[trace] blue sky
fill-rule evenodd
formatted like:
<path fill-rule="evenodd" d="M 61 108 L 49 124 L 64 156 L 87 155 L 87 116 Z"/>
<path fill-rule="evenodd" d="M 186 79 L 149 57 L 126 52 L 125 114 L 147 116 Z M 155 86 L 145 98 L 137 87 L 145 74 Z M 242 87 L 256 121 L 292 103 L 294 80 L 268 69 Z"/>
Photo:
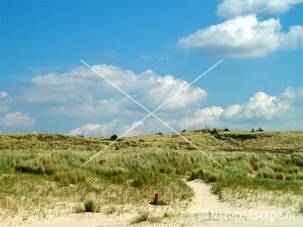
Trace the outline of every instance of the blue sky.
<path fill-rule="evenodd" d="M 303 94 L 303 27 L 303 5 L 301 0 L 281 0 L 279 4 L 270 4 L 276 0 L 258 1 L 251 5 L 240 4 L 238 0 L 168 1 L 16 1 L 2 0 L 0 11 L 1 16 L 0 45 L 0 132 L 26 132 L 39 131 L 88 134 L 100 134 L 123 133 L 130 125 L 144 117 L 145 112 L 132 104 L 115 90 L 108 87 L 103 80 L 81 64 L 79 60 L 83 59 L 104 73 L 106 77 L 112 79 L 150 108 L 154 108 L 169 97 L 187 82 L 189 82 L 223 57 L 225 61 L 186 91 L 180 99 L 159 112 L 159 116 L 176 129 L 210 127 L 227 127 L 235 129 L 248 129 L 261 126 L 269 130 L 303 130 L 302 114 Z M 147 133 L 166 129 L 156 120 L 151 118 L 133 132 L 135 133 Z"/>

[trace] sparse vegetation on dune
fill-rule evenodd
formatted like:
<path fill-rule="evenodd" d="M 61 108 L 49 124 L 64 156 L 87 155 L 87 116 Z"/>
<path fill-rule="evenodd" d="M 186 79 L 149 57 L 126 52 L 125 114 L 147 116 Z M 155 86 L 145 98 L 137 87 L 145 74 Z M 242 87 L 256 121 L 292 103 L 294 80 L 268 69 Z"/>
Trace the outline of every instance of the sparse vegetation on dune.
<path fill-rule="evenodd" d="M 44 210 L 45 214 L 50 211 L 64 210 L 64 212 L 101 211 L 108 212 L 108 206 L 113 207 L 123 205 L 145 205 L 150 202 L 154 193 L 158 192 L 163 203 L 172 206 L 183 206 L 193 195 L 192 190 L 184 183 L 183 179 L 201 179 L 212 185 L 213 191 L 223 200 L 228 200 L 240 205 L 258 202 L 293 208 L 302 213 L 303 193 L 303 133 L 297 132 L 272 133 L 268 132 L 233 132 L 225 130 L 213 133 L 199 131 L 195 132 L 185 131 L 181 133 L 203 150 L 209 152 L 223 167 L 218 166 L 176 135 L 158 135 L 140 136 L 118 139 L 111 148 L 102 152 L 98 158 L 90 162 L 84 168 L 80 167 L 92 155 L 101 150 L 112 141 L 108 138 L 86 137 L 41 134 L 33 135 L 0 135 L 0 206 L 6 215 L 24 214 Z M 135 222 L 147 219 L 143 214 Z M 116 207 L 110 209 L 116 211 Z"/>

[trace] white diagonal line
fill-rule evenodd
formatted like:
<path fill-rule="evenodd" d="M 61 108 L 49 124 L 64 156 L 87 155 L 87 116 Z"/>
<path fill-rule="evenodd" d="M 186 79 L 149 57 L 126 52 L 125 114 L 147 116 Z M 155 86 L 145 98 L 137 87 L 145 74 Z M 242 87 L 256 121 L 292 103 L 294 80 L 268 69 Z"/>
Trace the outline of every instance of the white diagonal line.
<path fill-rule="evenodd" d="M 100 151 L 98 152 L 90 158 L 83 164 L 80 166 L 83 167 L 88 163 L 94 159 L 98 156 L 99 156 L 101 152 L 105 150 L 111 146 L 115 143 L 116 143 L 117 140 L 115 140 L 113 141 Z M 137 126 L 133 126 L 131 127 L 125 132 L 121 135 L 121 137 L 125 136 L 127 134 L 135 128 Z"/>
<path fill-rule="evenodd" d="M 176 97 L 184 91 L 193 84 L 205 76 L 212 70 L 216 67 L 221 63 L 222 63 L 224 59 L 222 59 L 217 62 L 217 63 L 212 66 L 207 70 L 201 74 L 194 80 L 190 83 L 188 84 L 178 92 L 174 95 L 169 98 L 155 109 L 155 110 L 151 112 L 154 113 L 157 111 L 169 102 L 174 98 Z M 151 115 L 151 113 L 148 114 Z"/>
<path fill-rule="evenodd" d="M 163 124 L 182 138 L 194 147 L 201 152 L 207 157 L 218 165 L 222 166 L 217 162 L 210 156 L 204 151 L 201 150 L 194 144 L 185 137 L 183 136 L 169 125 L 154 114 L 159 109 L 166 104 L 173 98 L 180 94 L 180 93 L 186 89 L 191 85 L 200 79 L 204 76 L 223 61 L 223 59 L 219 61 L 214 65 L 198 77 L 193 81 L 167 100 L 167 101 L 163 103 L 152 112 L 144 106 L 139 102 L 130 96 L 113 82 L 102 75 L 92 67 L 84 61 L 82 60 L 80 61 L 88 67 L 98 75 L 104 79 L 113 86 L 139 106 L 149 113 L 148 115 L 144 117 L 141 121 L 142 122 L 148 118 L 148 117 L 153 116 L 157 119 Z M 97 153 L 86 162 L 82 165 L 82 167 L 86 165 L 89 162 L 98 156 L 102 151 L 101 151 Z M 120 136 L 122 137 L 132 130 L 133 130 L 133 126 L 125 132 Z M 111 143 L 102 150 L 104 150 L 112 145 L 117 141 L 114 141 Z"/>
<path fill-rule="evenodd" d="M 144 117 L 140 122 L 142 122 L 151 116 L 153 116 L 157 119 L 168 128 L 174 132 L 198 150 L 215 163 L 220 166 L 222 166 L 204 151 L 201 150 L 194 144 L 185 137 L 183 136 L 178 132 L 161 119 L 154 114 L 154 113 L 166 104 L 185 90 L 194 83 L 203 77 L 209 72 L 217 66 L 224 60 L 222 59 L 219 61 L 211 67 L 206 71 L 200 75 L 194 80 L 174 95 L 172 96 L 159 106 L 152 112 L 147 108 L 128 94 L 118 86 L 110 80 L 101 74 L 87 63 L 85 61 L 81 60 L 79 61 L 82 63 L 92 70 L 94 72 L 105 80 L 127 97 L 142 108 L 143 109 L 149 113 L 149 114 Z M 98 156 L 102 151 L 99 151 L 87 161 L 82 165 L 82 167 L 86 165 L 89 162 Z M 122 137 L 132 130 L 135 127 L 131 127 L 125 132 L 120 136 Z M 115 143 L 117 141 L 113 141 L 113 142 L 106 146 L 103 150 L 107 149 L 109 147 Z"/>
<path fill-rule="evenodd" d="M 185 137 L 182 135 L 168 124 L 161 119 L 156 115 L 152 113 L 152 115 L 168 128 L 182 138 L 187 142 L 197 149 L 197 150 L 201 152 L 208 158 L 216 164 L 221 167 L 221 165 L 208 154 L 204 151 L 203 151 L 189 140 Z"/>

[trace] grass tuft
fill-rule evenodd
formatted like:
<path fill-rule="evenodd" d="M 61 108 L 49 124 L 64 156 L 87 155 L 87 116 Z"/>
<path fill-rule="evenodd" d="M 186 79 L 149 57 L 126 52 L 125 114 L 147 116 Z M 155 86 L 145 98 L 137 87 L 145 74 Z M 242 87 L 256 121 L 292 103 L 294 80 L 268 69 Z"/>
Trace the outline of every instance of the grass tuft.
<path fill-rule="evenodd" d="M 84 208 L 85 212 L 96 212 L 98 208 L 97 204 L 92 200 L 88 200 L 84 202 Z"/>

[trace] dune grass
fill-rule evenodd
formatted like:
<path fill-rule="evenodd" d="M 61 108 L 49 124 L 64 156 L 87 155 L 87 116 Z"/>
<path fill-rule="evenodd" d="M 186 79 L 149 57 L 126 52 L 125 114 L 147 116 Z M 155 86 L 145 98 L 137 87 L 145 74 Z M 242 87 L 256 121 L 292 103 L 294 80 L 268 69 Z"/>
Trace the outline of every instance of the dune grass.
<path fill-rule="evenodd" d="M 150 202 L 155 192 L 159 193 L 161 200 L 171 206 L 179 206 L 186 203 L 193 196 L 193 192 L 186 185 L 182 179 L 201 179 L 212 185 L 213 190 L 222 200 L 256 202 L 257 197 L 263 203 L 288 207 L 294 207 L 300 210 L 303 199 L 303 133 L 299 132 L 270 133 L 220 132 L 216 134 L 198 131 L 199 132 L 186 132 L 182 134 L 202 149 L 210 153 L 223 167 L 218 166 L 176 135 L 157 135 L 141 136 L 119 139 L 117 143 L 83 168 L 80 167 L 89 157 L 99 151 L 111 142 L 108 138 L 91 138 L 44 134 L 26 135 L 0 135 L 0 206 L 4 211 L 4 215 L 16 215 L 22 213 L 37 213 L 62 210 L 66 212 L 73 212 L 76 207 L 89 201 L 102 212 L 103 207 L 128 204 L 136 206 L 144 206 Z M 260 195 L 269 193 L 273 196 L 267 198 Z"/>

